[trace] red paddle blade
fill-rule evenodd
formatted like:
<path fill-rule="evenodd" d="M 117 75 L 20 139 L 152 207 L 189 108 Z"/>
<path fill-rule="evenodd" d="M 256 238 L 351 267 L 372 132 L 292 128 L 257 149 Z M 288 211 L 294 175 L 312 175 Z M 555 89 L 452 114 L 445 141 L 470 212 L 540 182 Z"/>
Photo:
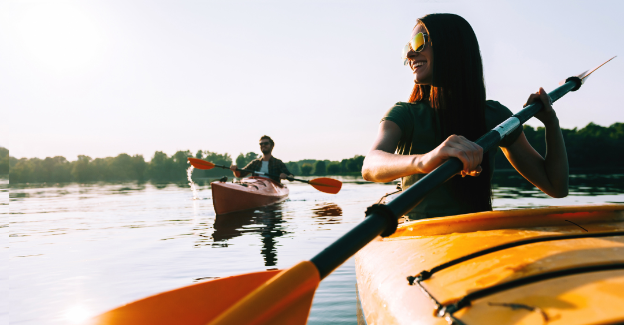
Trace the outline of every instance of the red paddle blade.
<path fill-rule="evenodd" d="M 204 325 L 213 320 L 229 308 L 274 277 L 282 271 L 276 270 L 252 273 L 207 281 L 157 294 L 122 306 L 95 317 L 82 325 L 173 325 L 177 324 L 194 325 Z"/>
<path fill-rule="evenodd" d="M 212 163 L 201 159 L 193 158 L 189 157 L 188 160 L 192 166 L 198 169 L 208 170 L 214 168 L 215 166 L 216 165 Z"/>
<path fill-rule="evenodd" d="M 318 190 L 322 192 L 332 194 L 336 194 L 340 191 L 342 186 L 342 182 L 331 178 L 317 178 L 309 181 L 309 184 Z"/>

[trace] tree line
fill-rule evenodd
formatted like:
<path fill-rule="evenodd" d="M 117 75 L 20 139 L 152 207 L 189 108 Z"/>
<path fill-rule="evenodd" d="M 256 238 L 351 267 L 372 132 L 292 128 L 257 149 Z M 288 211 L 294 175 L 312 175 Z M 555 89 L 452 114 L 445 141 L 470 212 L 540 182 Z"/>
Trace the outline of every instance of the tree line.
<path fill-rule="evenodd" d="M 614 123 L 608 127 L 604 127 L 590 122 L 588 125 L 581 129 L 562 129 L 563 135 L 568 157 L 569 166 L 572 171 L 576 170 L 589 172 L 593 171 L 602 172 L 620 172 L 624 169 L 624 165 L 622 162 L 624 158 L 624 123 Z M 523 130 L 530 144 L 544 157 L 546 153 L 545 134 L 545 128 L 541 127 L 535 128 L 525 125 Z M 499 149 L 496 158 L 496 169 L 511 169 L 513 168 Z"/>
<path fill-rule="evenodd" d="M 227 153 L 221 154 L 204 150 L 197 151 L 194 155 L 189 151 L 179 151 L 170 156 L 160 151 L 155 152 L 150 161 L 146 161 L 142 155 L 130 155 L 123 153 L 115 157 L 93 158 L 81 154 L 76 161 L 69 161 L 61 156 L 41 158 L 24 158 L 18 159 L 9 155 L 9 150 L 0 146 L 0 175 L 9 174 L 10 183 L 39 183 L 121 181 L 181 182 L 186 180 L 188 166 L 187 157 L 193 157 L 210 161 L 216 164 L 228 166 L 234 162 L 241 168 L 260 156 L 253 152 L 239 154 L 235 160 Z M 570 167 L 574 169 L 605 171 L 623 170 L 624 156 L 624 123 L 615 123 L 608 127 L 604 127 L 591 123 L 581 129 L 562 129 L 568 155 Z M 349 175 L 360 175 L 364 156 L 356 156 L 338 161 L 308 159 L 286 162 L 287 167 L 292 174 L 300 176 Z M 546 153 L 544 127 L 536 128 L 524 125 L 524 132 L 529 142 L 542 155 Z M 218 178 L 224 176 L 233 176 L 230 171 L 217 168 L 210 170 L 193 170 L 193 179 Z M 496 157 L 496 166 L 497 170 L 513 168 L 499 150 Z"/>
<path fill-rule="evenodd" d="M 60 156 L 43 158 L 23 158 L 19 159 L 9 156 L 7 149 L 0 147 L 0 174 L 9 174 L 10 183 L 45 183 L 78 182 L 82 183 L 102 181 L 150 181 L 158 183 L 169 182 L 184 182 L 187 178 L 187 170 L 190 166 L 187 161 L 188 156 L 206 160 L 219 165 L 230 166 L 233 162 L 232 158 L 228 153 L 222 154 L 201 150 L 197 151 L 194 155 L 189 151 L 178 151 L 169 157 L 165 152 L 157 151 L 148 163 L 142 155 L 130 155 L 123 153 L 115 157 L 97 158 L 81 155 L 74 161 L 69 161 L 64 157 Z M 327 175 L 328 171 L 335 175 L 359 174 L 364 157 L 358 156 L 350 159 L 344 159 L 340 162 L 305 160 L 286 163 L 292 174 L 299 175 Z M 231 171 L 219 168 L 208 170 L 193 169 L 192 179 L 219 178 L 225 176 L 233 176 Z M 252 160 L 260 156 L 256 153 L 250 152 L 246 154 L 240 154 L 235 161 L 238 166 L 243 167 Z"/>

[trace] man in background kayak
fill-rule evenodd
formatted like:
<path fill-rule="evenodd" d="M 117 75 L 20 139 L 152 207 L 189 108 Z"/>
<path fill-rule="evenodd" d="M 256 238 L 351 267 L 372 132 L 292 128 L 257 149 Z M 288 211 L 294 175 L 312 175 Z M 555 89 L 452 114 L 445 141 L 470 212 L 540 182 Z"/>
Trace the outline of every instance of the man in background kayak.
<path fill-rule="evenodd" d="M 263 156 L 252 161 L 246 165 L 243 169 L 255 171 L 266 174 L 261 176 L 269 177 L 277 183 L 281 183 L 281 179 L 287 179 L 292 181 L 294 177 L 288 170 L 285 164 L 280 160 L 272 156 L 272 151 L 274 147 L 274 141 L 268 136 L 265 135 L 260 138 L 260 148 Z M 236 165 L 232 164 L 230 167 L 236 177 L 244 177 L 251 173 L 243 171 L 238 171 Z"/>

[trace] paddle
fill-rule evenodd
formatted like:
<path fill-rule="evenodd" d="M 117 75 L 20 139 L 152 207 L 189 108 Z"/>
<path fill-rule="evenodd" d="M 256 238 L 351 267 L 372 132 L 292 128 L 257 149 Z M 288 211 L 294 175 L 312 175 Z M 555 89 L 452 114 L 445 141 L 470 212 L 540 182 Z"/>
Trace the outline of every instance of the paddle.
<path fill-rule="evenodd" d="M 280 272 L 274 271 L 258 272 L 204 282 L 148 297 L 105 313 L 93 319 L 89 324 L 109 325 L 118 324 L 198 324 L 222 325 L 227 324 L 305 324 L 311 307 L 313 295 L 319 282 L 378 235 L 388 236 L 396 231 L 398 218 L 417 206 L 428 193 L 458 173 L 463 167 L 460 160 L 452 158 L 421 179 L 386 205 L 375 204 L 366 210 L 366 219 L 310 260 L 301 262 L 293 267 Z M 541 101 L 526 107 L 475 141 L 485 152 L 497 146 L 500 140 L 524 123 L 542 108 Z M 569 92 L 579 90 L 587 77 L 598 68 L 590 72 L 568 78 L 561 86 L 549 93 L 553 103 Z"/>
<path fill-rule="evenodd" d="M 292 180 L 310 184 L 316 189 L 322 192 L 332 194 L 337 194 L 340 190 L 342 186 L 342 182 L 331 178 L 317 178 L 310 180 L 306 180 L 294 178 L 287 178 L 292 181 Z M 208 170 L 216 167 L 218 168 L 229 169 L 231 168 L 223 165 L 217 165 L 211 162 L 200 159 L 189 157 L 188 160 L 190 164 L 194 167 L 198 169 Z M 265 175 L 271 177 L 279 178 L 279 175 L 266 174 L 255 171 L 237 168 L 236 170 L 246 172 L 252 173 L 252 175 Z"/>

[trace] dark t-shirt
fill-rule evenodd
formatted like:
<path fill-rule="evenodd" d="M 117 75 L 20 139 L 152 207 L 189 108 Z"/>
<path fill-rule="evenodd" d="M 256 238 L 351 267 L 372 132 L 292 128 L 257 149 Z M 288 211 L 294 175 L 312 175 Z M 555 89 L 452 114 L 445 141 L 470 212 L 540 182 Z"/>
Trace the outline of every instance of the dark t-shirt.
<path fill-rule="evenodd" d="M 403 131 L 395 153 L 404 155 L 423 154 L 430 152 L 443 142 L 439 117 L 437 111 L 424 102 L 411 103 L 399 102 L 386 113 L 382 120 L 393 121 Z M 411 219 L 419 219 L 468 213 L 472 212 L 470 207 L 455 200 L 449 182 L 447 182 L 427 195 L 423 201 L 407 215 Z M 486 128 L 490 130 L 514 114 L 509 109 L 496 101 L 487 101 L 485 110 Z M 504 147 L 511 145 L 523 131 L 520 126 L 501 141 L 499 146 Z M 415 174 L 402 178 L 402 185 L 405 190 L 425 175 L 423 174 Z M 498 147 L 490 152 L 489 158 L 492 174 L 495 168 L 494 159 Z"/>

